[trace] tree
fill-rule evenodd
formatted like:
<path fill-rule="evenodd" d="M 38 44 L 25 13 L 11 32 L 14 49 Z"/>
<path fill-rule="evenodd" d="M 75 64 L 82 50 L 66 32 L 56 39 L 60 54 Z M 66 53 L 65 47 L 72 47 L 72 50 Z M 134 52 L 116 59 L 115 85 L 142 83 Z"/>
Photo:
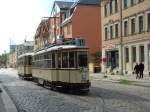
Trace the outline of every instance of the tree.
<path fill-rule="evenodd" d="M 7 62 L 7 58 L 8 54 L 5 53 L 5 54 L 0 55 L 0 66 L 3 66 L 1 65 L 6 66 Z"/>

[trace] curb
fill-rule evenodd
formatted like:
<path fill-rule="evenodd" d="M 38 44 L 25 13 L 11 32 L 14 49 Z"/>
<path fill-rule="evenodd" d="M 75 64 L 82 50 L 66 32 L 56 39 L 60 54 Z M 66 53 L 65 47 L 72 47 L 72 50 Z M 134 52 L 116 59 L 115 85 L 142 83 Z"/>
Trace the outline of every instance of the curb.
<path fill-rule="evenodd" d="M 18 112 L 17 108 L 16 107 L 11 99 L 3 87 L 0 85 L 0 87 L 2 90 L 1 96 L 6 110 L 6 112 Z"/>

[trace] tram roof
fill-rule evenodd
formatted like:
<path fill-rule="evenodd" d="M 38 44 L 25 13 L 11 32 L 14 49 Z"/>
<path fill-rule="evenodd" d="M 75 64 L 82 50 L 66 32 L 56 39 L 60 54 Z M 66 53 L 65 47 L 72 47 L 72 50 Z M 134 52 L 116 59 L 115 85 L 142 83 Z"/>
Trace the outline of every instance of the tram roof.
<path fill-rule="evenodd" d="M 88 49 L 88 47 L 87 46 L 83 46 L 69 45 L 58 45 L 60 46 L 55 46 L 42 50 L 35 53 L 36 54 L 41 54 L 47 52 L 54 51 L 61 50 L 64 49 L 62 50 L 69 49 Z"/>
<path fill-rule="evenodd" d="M 27 53 L 23 54 L 17 57 L 20 58 L 26 56 L 31 56 L 35 53 Z"/>

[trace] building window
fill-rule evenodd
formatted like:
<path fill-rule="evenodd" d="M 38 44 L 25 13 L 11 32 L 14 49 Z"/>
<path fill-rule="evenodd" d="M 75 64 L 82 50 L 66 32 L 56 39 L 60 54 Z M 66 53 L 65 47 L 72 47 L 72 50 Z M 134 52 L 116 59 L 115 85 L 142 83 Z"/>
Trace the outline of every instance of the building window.
<path fill-rule="evenodd" d="M 104 7 L 105 8 L 104 11 L 106 17 L 107 15 L 107 3 Z"/>
<path fill-rule="evenodd" d="M 70 34 L 70 24 L 68 24 L 67 27 L 67 34 Z"/>
<path fill-rule="evenodd" d="M 127 36 L 128 34 L 128 21 L 124 21 L 124 36 Z"/>
<path fill-rule="evenodd" d="M 124 4 L 124 9 L 126 9 L 128 5 L 126 4 L 128 4 L 128 0 L 123 0 Z"/>
<path fill-rule="evenodd" d="M 140 46 L 140 62 L 144 62 L 144 46 Z"/>
<path fill-rule="evenodd" d="M 126 59 L 126 63 L 130 62 L 129 61 L 129 48 L 125 48 L 125 54 L 126 58 L 124 59 Z"/>
<path fill-rule="evenodd" d="M 108 38 L 108 29 L 109 28 L 105 27 L 105 40 L 109 39 Z"/>
<path fill-rule="evenodd" d="M 113 26 L 110 26 L 110 39 L 114 38 L 113 37 Z"/>
<path fill-rule="evenodd" d="M 150 31 L 150 13 L 148 13 L 147 18 L 148 31 Z"/>
<path fill-rule="evenodd" d="M 118 5 L 117 0 L 114 0 L 115 6 L 115 12 L 119 11 L 118 10 Z"/>
<path fill-rule="evenodd" d="M 135 32 L 135 18 L 132 18 L 131 21 L 131 34 L 134 34 Z"/>
<path fill-rule="evenodd" d="M 132 52 L 133 58 L 133 62 L 136 62 L 136 47 L 132 47 Z"/>
<path fill-rule="evenodd" d="M 110 13 L 111 15 L 113 11 L 112 4 L 112 0 L 109 5 L 110 9 Z"/>
<path fill-rule="evenodd" d="M 118 37 L 118 24 L 115 24 L 115 37 Z"/>
<path fill-rule="evenodd" d="M 144 17 L 143 16 L 139 16 L 139 31 L 140 33 L 144 31 Z"/>

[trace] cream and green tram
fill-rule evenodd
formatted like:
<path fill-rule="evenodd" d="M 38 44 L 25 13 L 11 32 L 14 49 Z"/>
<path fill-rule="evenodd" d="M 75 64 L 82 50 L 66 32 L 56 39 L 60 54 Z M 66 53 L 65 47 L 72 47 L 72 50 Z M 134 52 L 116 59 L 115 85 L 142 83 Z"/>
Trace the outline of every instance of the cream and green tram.
<path fill-rule="evenodd" d="M 89 79 L 88 62 L 88 48 L 84 46 L 68 45 L 60 45 L 58 46 L 54 46 L 44 50 L 34 53 L 33 60 L 32 74 L 39 84 L 45 85 L 51 87 L 51 89 L 57 88 L 61 88 L 67 90 L 80 90 L 89 91 L 90 83 Z"/>
<path fill-rule="evenodd" d="M 26 53 L 24 54 L 19 56 L 18 59 L 18 75 L 20 78 L 27 79 L 31 79 L 32 77 L 32 59 L 33 53 Z"/>

